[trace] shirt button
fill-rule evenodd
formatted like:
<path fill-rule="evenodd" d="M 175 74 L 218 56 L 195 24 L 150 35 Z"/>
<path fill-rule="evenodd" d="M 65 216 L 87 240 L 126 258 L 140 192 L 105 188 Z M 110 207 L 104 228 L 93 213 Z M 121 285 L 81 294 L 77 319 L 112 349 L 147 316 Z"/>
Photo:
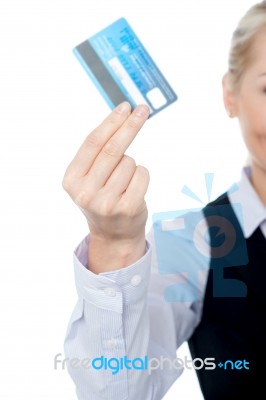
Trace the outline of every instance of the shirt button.
<path fill-rule="evenodd" d="M 117 340 L 113 338 L 111 338 L 107 340 L 106 343 L 108 349 L 112 349 L 116 347 L 117 345 Z"/>
<path fill-rule="evenodd" d="M 131 282 L 130 280 L 132 286 L 138 286 L 140 283 L 142 279 L 140 275 L 134 275 L 131 280 Z"/>
<path fill-rule="evenodd" d="M 110 287 L 106 287 L 104 290 L 105 294 L 110 297 L 114 297 L 116 296 L 116 292 L 114 288 Z"/>

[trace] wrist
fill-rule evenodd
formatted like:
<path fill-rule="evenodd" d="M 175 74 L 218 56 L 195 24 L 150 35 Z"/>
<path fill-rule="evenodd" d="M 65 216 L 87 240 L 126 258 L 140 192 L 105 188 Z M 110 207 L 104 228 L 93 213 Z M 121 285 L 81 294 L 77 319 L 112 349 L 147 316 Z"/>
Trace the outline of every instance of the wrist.
<path fill-rule="evenodd" d="M 146 249 L 145 232 L 137 238 L 131 238 L 115 240 L 101 238 L 91 235 L 90 238 L 88 252 L 88 264 L 90 271 L 96 274 L 103 272 L 108 272 L 120 269 L 128 266 L 134 263 L 145 255 Z"/>

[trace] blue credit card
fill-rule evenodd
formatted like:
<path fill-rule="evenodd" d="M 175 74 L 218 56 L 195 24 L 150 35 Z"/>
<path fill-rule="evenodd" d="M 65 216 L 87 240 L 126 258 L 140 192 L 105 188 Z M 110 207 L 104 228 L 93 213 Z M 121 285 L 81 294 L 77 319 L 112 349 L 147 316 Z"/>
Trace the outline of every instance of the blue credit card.
<path fill-rule="evenodd" d="M 134 109 L 139 104 L 147 104 L 150 109 L 150 117 L 177 100 L 177 96 L 137 36 L 125 19 L 121 18 L 74 48 L 74 53 L 96 86 L 112 109 L 123 101 L 128 101 Z"/>

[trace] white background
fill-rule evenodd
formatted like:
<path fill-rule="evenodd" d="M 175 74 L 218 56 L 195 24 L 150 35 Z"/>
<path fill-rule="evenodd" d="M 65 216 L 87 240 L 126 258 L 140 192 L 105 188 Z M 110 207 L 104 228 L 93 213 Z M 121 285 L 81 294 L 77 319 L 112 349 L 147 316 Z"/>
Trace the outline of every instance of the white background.
<path fill-rule="evenodd" d="M 230 0 L 219 2 L 209 0 L 157 1 L 90 0 L 0 0 L 0 163 L 1 217 L 0 221 L 1 271 L 0 290 L 1 302 L 0 397 L 4 399 L 75 399 L 74 386 L 66 371 L 53 370 L 53 359 L 56 353 L 63 352 L 63 343 L 66 327 L 76 299 L 72 262 L 72 250 L 87 233 L 87 226 L 82 215 L 62 189 L 61 182 L 66 167 L 87 134 L 110 110 L 72 53 L 72 48 L 123 15 L 128 20 L 178 95 L 178 101 L 148 121 L 128 152 L 151 171 L 151 183 L 147 197 L 150 213 L 148 225 L 154 212 L 201 206 L 179 192 L 185 183 L 207 202 L 203 174 L 207 172 L 215 173 L 212 199 L 239 178 L 240 170 L 247 157 L 236 120 L 230 120 L 225 113 L 222 100 L 221 79 L 227 67 L 227 57 L 231 35 L 240 17 L 255 2 L 240 0 Z M 202 399 L 194 373 L 185 372 L 163 399 Z M 184 345 L 181 352 L 188 351 Z"/>

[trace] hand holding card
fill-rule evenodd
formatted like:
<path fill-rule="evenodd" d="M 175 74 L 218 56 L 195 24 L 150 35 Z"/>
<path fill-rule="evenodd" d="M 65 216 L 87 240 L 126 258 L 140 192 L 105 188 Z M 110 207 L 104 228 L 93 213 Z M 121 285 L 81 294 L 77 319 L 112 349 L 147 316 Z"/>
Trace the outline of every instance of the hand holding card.
<path fill-rule="evenodd" d="M 96 128 L 87 137 L 67 169 L 63 181 L 63 186 L 75 203 L 86 217 L 90 232 L 90 242 L 88 258 L 91 271 L 95 273 L 106 272 L 129 265 L 143 256 L 145 252 L 145 226 L 148 214 L 145 197 L 149 182 L 149 174 L 146 168 L 136 164 L 133 158 L 129 157 L 125 152 L 149 116 L 149 108 L 145 105 L 138 106 L 133 112 L 128 102 L 124 102 L 114 109 L 106 119 Z"/>

